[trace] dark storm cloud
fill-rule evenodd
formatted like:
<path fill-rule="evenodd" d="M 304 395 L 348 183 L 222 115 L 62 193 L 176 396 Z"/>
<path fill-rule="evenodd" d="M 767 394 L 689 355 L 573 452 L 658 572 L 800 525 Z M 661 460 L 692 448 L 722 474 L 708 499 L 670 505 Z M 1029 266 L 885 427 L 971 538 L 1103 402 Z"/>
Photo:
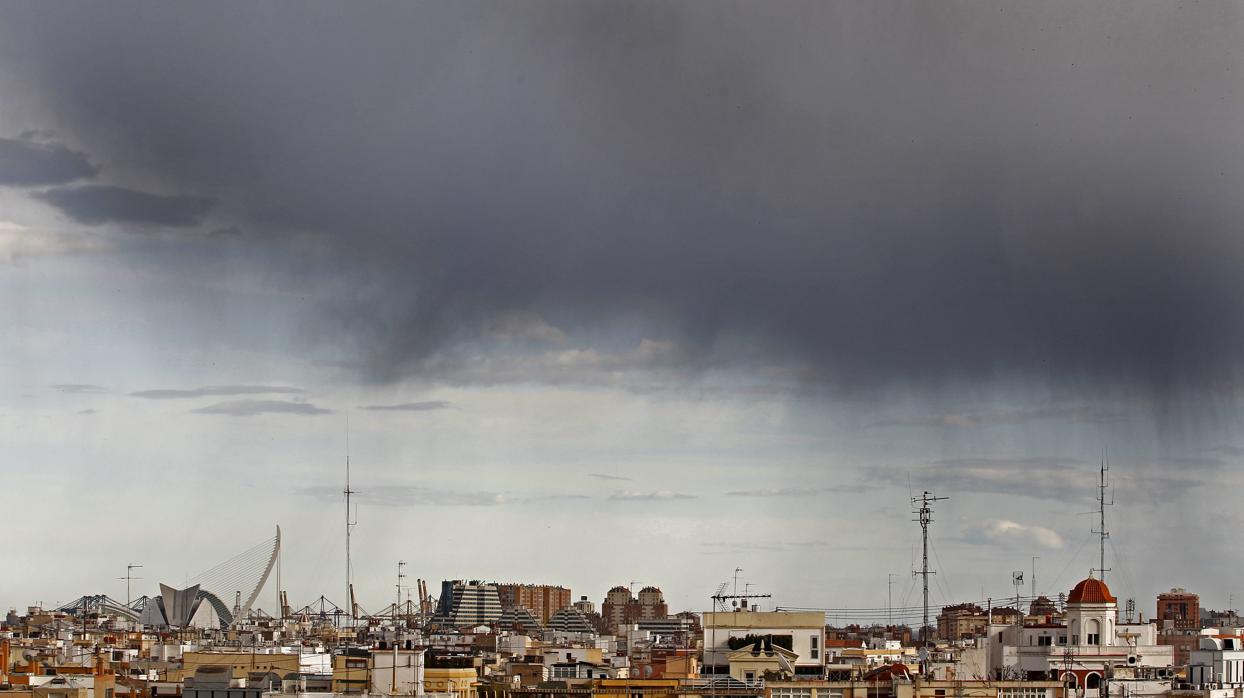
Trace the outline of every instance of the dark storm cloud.
<path fill-rule="evenodd" d="M 371 411 L 394 411 L 413 412 L 436 411 L 450 408 L 452 404 L 448 401 L 440 400 L 435 400 L 431 401 L 427 401 L 382 405 L 373 405 L 361 406 L 359 409 Z"/>
<path fill-rule="evenodd" d="M 237 385 L 222 385 L 218 386 L 208 386 L 189 389 L 154 389 L 132 392 L 130 396 L 152 399 L 186 399 L 213 396 L 227 396 L 273 394 L 300 394 L 306 392 L 299 388 L 287 386 Z"/>
<path fill-rule="evenodd" d="M 327 414 L 332 412 L 309 403 L 274 400 L 260 400 L 245 399 L 219 403 L 192 410 L 191 413 L 215 415 L 224 415 L 236 417 L 248 417 L 269 414 L 285 414 L 305 416 Z"/>
<path fill-rule="evenodd" d="M 94 176 L 97 171 L 84 154 L 57 143 L 37 140 L 30 137 L 20 137 L 16 139 L 0 138 L 0 186 L 36 186 L 60 184 Z"/>
<path fill-rule="evenodd" d="M 1244 344 L 1244 236 L 1239 234 L 1244 168 L 1241 6 L 1149 2 L 1004 4 L 956 3 L 734 3 L 712 2 L 347 5 L 247 4 L 61 6 L 7 5 L 0 28 L 6 49 L 27 59 L 5 66 L 90 153 L 180 191 L 211 194 L 260 242 L 239 262 L 338 288 L 309 325 L 312 342 L 353 358 L 377 381 L 437 374 L 428 367 L 458 345 L 478 340 L 482 328 L 563 343 L 580 335 L 669 339 L 686 348 L 680 370 L 736 365 L 808 365 L 809 379 L 862 389 L 897 384 L 925 390 L 962 380 L 1022 379 L 1093 392 L 1103 383 L 1161 393 L 1233 382 Z M 77 189 L 47 195 L 81 220 L 129 219 L 186 224 L 203 214 L 207 201 L 101 203 Z M 541 318 L 522 334 L 500 318 Z"/>
<path fill-rule="evenodd" d="M 116 186 L 100 185 L 85 185 L 81 186 L 57 188 L 39 192 L 36 196 L 80 223 L 93 225 L 107 223 L 130 223 L 180 227 L 194 226 L 216 203 L 211 199 L 194 196 L 154 194 Z"/>

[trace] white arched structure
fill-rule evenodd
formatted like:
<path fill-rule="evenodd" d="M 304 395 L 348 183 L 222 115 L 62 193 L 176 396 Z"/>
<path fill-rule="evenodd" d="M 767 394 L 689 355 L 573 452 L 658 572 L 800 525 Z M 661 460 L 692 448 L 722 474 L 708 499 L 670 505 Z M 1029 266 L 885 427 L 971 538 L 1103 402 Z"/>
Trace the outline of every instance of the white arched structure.
<path fill-rule="evenodd" d="M 210 595 L 224 626 L 231 626 L 245 620 L 271 574 L 279 557 L 281 542 L 281 530 L 277 525 L 275 536 L 258 544 L 202 573 L 191 580 L 198 582 L 198 586 Z M 224 606 L 221 599 L 237 599 L 232 609 Z"/>

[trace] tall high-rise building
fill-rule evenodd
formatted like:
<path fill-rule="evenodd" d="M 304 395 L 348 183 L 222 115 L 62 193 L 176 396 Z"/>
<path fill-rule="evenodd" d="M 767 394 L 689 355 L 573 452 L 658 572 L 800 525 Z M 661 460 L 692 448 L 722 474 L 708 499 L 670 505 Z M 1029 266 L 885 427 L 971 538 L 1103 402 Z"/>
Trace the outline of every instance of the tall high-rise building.
<path fill-rule="evenodd" d="M 500 603 L 503 609 L 521 605 L 543 624 L 547 624 L 554 613 L 571 605 L 571 590 L 565 587 L 548 585 L 533 585 L 513 583 L 497 584 Z"/>
<path fill-rule="evenodd" d="M 1173 588 L 1168 592 L 1160 593 L 1157 597 L 1157 613 L 1155 618 L 1158 622 L 1160 632 L 1168 628 L 1178 630 L 1199 630 L 1201 626 L 1199 599 L 1199 595 L 1189 592 L 1182 588 Z"/>
<path fill-rule="evenodd" d="M 1175 663 L 1186 664 L 1192 651 L 1198 648 L 1199 634 L 1202 623 L 1200 613 L 1199 596 L 1182 588 L 1174 588 L 1157 596 L 1157 613 L 1155 619 L 1158 625 L 1158 644 L 1173 646 L 1175 650 Z"/>
<path fill-rule="evenodd" d="M 668 607 L 664 599 L 663 594 L 659 588 L 652 586 L 647 586 L 639 592 L 637 600 L 640 610 L 638 620 L 652 620 L 665 619 L 668 615 Z"/>
<path fill-rule="evenodd" d="M 441 623 L 456 627 L 461 627 L 488 624 L 499 619 L 503 615 L 497 585 L 484 583 L 479 581 L 445 580 L 442 585 L 435 618 Z"/>
<path fill-rule="evenodd" d="M 641 620 L 654 620 L 668 618 L 668 607 L 659 588 L 652 586 L 644 587 L 636 598 L 627 587 L 618 586 L 609 590 L 602 604 L 601 613 L 608 629 L 615 632 L 622 626 L 633 624 Z"/>

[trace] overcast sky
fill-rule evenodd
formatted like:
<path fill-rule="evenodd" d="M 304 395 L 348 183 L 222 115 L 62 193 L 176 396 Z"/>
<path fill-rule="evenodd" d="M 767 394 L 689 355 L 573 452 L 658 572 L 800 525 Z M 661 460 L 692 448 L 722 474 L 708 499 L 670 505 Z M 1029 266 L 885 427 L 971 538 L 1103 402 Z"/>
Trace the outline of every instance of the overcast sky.
<path fill-rule="evenodd" d="M 609 586 L 660 585 L 674 610 L 697 609 L 734 570 L 778 605 L 884 607 L 891 572 L 895 604 L 915 604 L 910 494 L 928 488 L 943 496 L 933 529 L 937 603 L 1011 594 L 1010 571 L 1037 566 L 1039 592 L 1065 592 L 1095 564 L 1091 511 L 1098 463 L 1108 449 L 1115 486 L 1108 582 L 1151 613 L 1155 592 L 1184 585 L 1218 608 L 1238 589 L 1244 336 L 1244 6 L 1236 3 L 712 2 L 340 3 L 5 3 L 0 10 L 0 468 L 9 544 L 0 581 L 0 606 L 63 602 L 88 592 L 123 597 L 125 563 L 144 564 L 137 591 L 180 582 L 284 528 L 283 583 L 298 606 L 322 594 L 344 604 L 343 486 L 347 431 L 359 506 L 354 559 L 360 602 L 369 609 L 388 604 L 399 558 L 412 577 L 497 579 L 563 584 L 599 603 Z"/>

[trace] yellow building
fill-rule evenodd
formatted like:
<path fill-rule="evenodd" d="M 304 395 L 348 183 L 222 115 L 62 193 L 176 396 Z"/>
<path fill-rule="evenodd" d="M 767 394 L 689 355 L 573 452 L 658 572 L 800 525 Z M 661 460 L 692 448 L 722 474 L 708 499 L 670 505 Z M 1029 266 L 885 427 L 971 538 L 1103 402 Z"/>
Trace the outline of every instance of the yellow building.
<path fill-rule="evenodd" d="M 475 694 L 475 688 L 479 682 L 476 670 L 472 667 L 441 667 L 427 666 L 424 670 L 424 691 L 432 693 L 450 693 L 456 698 L 468 698 Z"/>
<path fill-rule="evenodd" d="M 682 682 L 677 679 L 600 679 L 595 682 L 593 693 L 597 695 L 624 695 L 630 698 L 638 696 L 645 698 L 686 698 L 677 692 Z"/>
<path fill-rule="evenodd" d="M 765 684 L 763 698 L 899 698 L 1062 698 L 1062 683 L 1055 681 L 992 681 L 980 680 L 948 681 L 926 681 L 918 678 L 913 681 L 794 681 L 787 682 L 769 681 Z"/>
<path fill-rule="evenodd" d="M 333 693 L 352 694 L 359 694 L 367 692 L 371 677 L 370 654 L 365 652 L 360 654 L 339 654 L 333 656 L 333 670 L 332 689 Z"/>
<path fill-rule="evenodd" d="M 193 676 L 198 668 L 206 666 L 226 666 L 232 668 L 232 678 L 238 679 L 244 678 L 251 672 L 260 672 L 273 671 L 282 676 L 288 673 L 300 672 L 300 657 L 296 654 L 272 653 L 187 651 L 183 655 L 183 676 Z"/>
<path fill-rule="evenodd" d="M 734 679 L 752 684 L 767 677 L 778 676 L 794 679 L 794 663 L 798 657 L 795 653 L 782 647 L 774 645 L 765 646 L 764 642 L 758 641 L 752 645 L 730 652 L 728 656 L 729 674 Z"/>

